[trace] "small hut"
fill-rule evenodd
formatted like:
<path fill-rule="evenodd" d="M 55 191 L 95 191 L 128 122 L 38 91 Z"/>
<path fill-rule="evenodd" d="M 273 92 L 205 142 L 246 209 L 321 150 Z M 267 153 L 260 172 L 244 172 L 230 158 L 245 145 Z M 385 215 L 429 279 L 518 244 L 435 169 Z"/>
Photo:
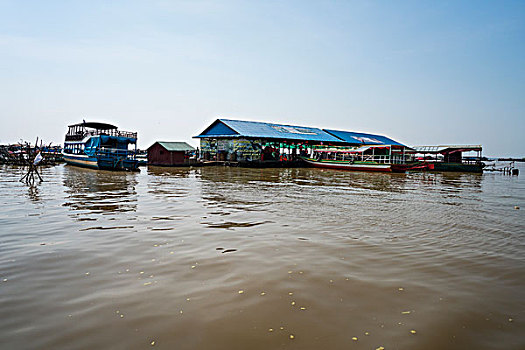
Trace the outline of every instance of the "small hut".
<path fill-rule="evenodd" d="M 191 164 L 190 157 L 195 153 L 195 148 L 185 142 L 166 142 L 158 141 L 147 149 L 147 159 L 148 165 L 171 166 L 182 166 Z"/>

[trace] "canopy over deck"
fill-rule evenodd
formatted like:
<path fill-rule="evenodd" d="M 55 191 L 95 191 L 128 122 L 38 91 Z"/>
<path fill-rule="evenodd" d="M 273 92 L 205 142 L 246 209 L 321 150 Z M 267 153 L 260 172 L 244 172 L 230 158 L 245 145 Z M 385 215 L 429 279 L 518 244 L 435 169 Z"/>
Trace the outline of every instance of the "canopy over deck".
<path fill-rule="evenodd" d="M 83 121 L 85 122 L 69 125 L 69 127 L 82 126 L 99 130 L 108 130 L 117 129 L 117 127 L 111 124 L 99 122 L 87 122 Z"/>
<path fill-rule="evenodd" d="M 137 133 L 135 132 L 121 131 L 115 126 L 111 124 L 99 122 L 87 122 L 83 121 L 82 123 L 73 124 L 68 126 L 68 131 L 65 137 L 66 142 L 74 141 L 75 142 L 79 142 L 88 136 L 97 136 L 114 137 L 119 138 L 117 142 L 124 143 L 122 142 L 134 143 L 137 139 Z M 107 143 L 107 139 L 102 141 Z"/>
<path fill-rule="evenodd" d="M 471 152 L 469 151 L 482 152 L 482 145 L 441 145 L 437 146 L 412 146 L 416 153 L 427 154 L 447 154 L 459 152 Z"/>

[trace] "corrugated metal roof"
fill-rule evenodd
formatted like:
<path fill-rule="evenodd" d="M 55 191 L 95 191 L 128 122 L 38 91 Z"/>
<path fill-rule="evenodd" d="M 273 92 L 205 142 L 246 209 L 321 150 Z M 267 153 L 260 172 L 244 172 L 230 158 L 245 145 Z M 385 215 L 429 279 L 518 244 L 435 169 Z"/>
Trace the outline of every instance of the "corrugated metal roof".
<path fill-rule="evenodd" d="M 362 145 L 393 145 L 406 146 L 402 144 L 387 137 L 381 135 L 377 135 L 365 133 L 361 133 L 345 131 L 325 129 L 323 130 L 337 137 L 346 142 L 351 144 Z"/>
<path fill-rule="evenodd" d="M 193 151 L 196 149 L 195 148 L 185 142 L 171 142 L 159 141 L 155 143 L 157 143 L 161 145 L 163 147 L 168 151 Z"/>
<path fill-rule="evenodd" d="M 285 139 L 307 141 L 332 142 L 341 143 L 342 140 L 318 128 L 267 123 L 263 122 L 244 121 L 224 119 L 218 119 L 198 136 L 195 138 L 218 137 L 244 137 L 270 139 Z"/>

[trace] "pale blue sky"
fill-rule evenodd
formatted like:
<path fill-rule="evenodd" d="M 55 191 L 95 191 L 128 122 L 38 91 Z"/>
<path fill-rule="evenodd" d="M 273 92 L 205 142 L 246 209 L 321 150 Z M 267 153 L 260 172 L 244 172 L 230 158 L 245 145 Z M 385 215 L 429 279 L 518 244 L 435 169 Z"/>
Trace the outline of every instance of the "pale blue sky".
<path fill-rule="evenodd" d="M 85 120 L 113 122 L 125 130 L 139 131 L 139 147 L 145 148 L 157 140 L 198 142 L 191 138 L 219 117 L 313 126 L 384 134 L 409 145 L 432 144 L 483 144 L 487 156 L 525 156 L 524 136 L 525 128 L 525 1 L 182 1 L 0 1 L 0 144 L 41 136 L 46 142 L 62 143 L 67 125 Z"/>

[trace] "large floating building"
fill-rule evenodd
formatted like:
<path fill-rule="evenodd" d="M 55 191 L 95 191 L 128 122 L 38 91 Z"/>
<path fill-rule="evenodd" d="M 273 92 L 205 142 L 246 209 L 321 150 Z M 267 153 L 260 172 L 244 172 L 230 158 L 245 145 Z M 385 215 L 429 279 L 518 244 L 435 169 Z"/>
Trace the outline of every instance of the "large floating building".
<path fill-rule="evenodd" d="M 411 149 L 406 146 L 385 136 L 364 133 L 307 127 L 248 121 L 224 119 L 217 119 L 200 134 L 193 138 L 200 138 L 200 155 L 202 159 L 247 163 L 276 162 L 283 163 L 295 161 L 299 155 L 309 155 L 318 147 L 326 147 L 331 146 L 336 147 L 351 146 L 355 147 L 370 146 L 370 152 L 380 152 L 380 148 L 389 153 L 394 149 L 400 154 L 405 155 L 405 149 Z"/>

